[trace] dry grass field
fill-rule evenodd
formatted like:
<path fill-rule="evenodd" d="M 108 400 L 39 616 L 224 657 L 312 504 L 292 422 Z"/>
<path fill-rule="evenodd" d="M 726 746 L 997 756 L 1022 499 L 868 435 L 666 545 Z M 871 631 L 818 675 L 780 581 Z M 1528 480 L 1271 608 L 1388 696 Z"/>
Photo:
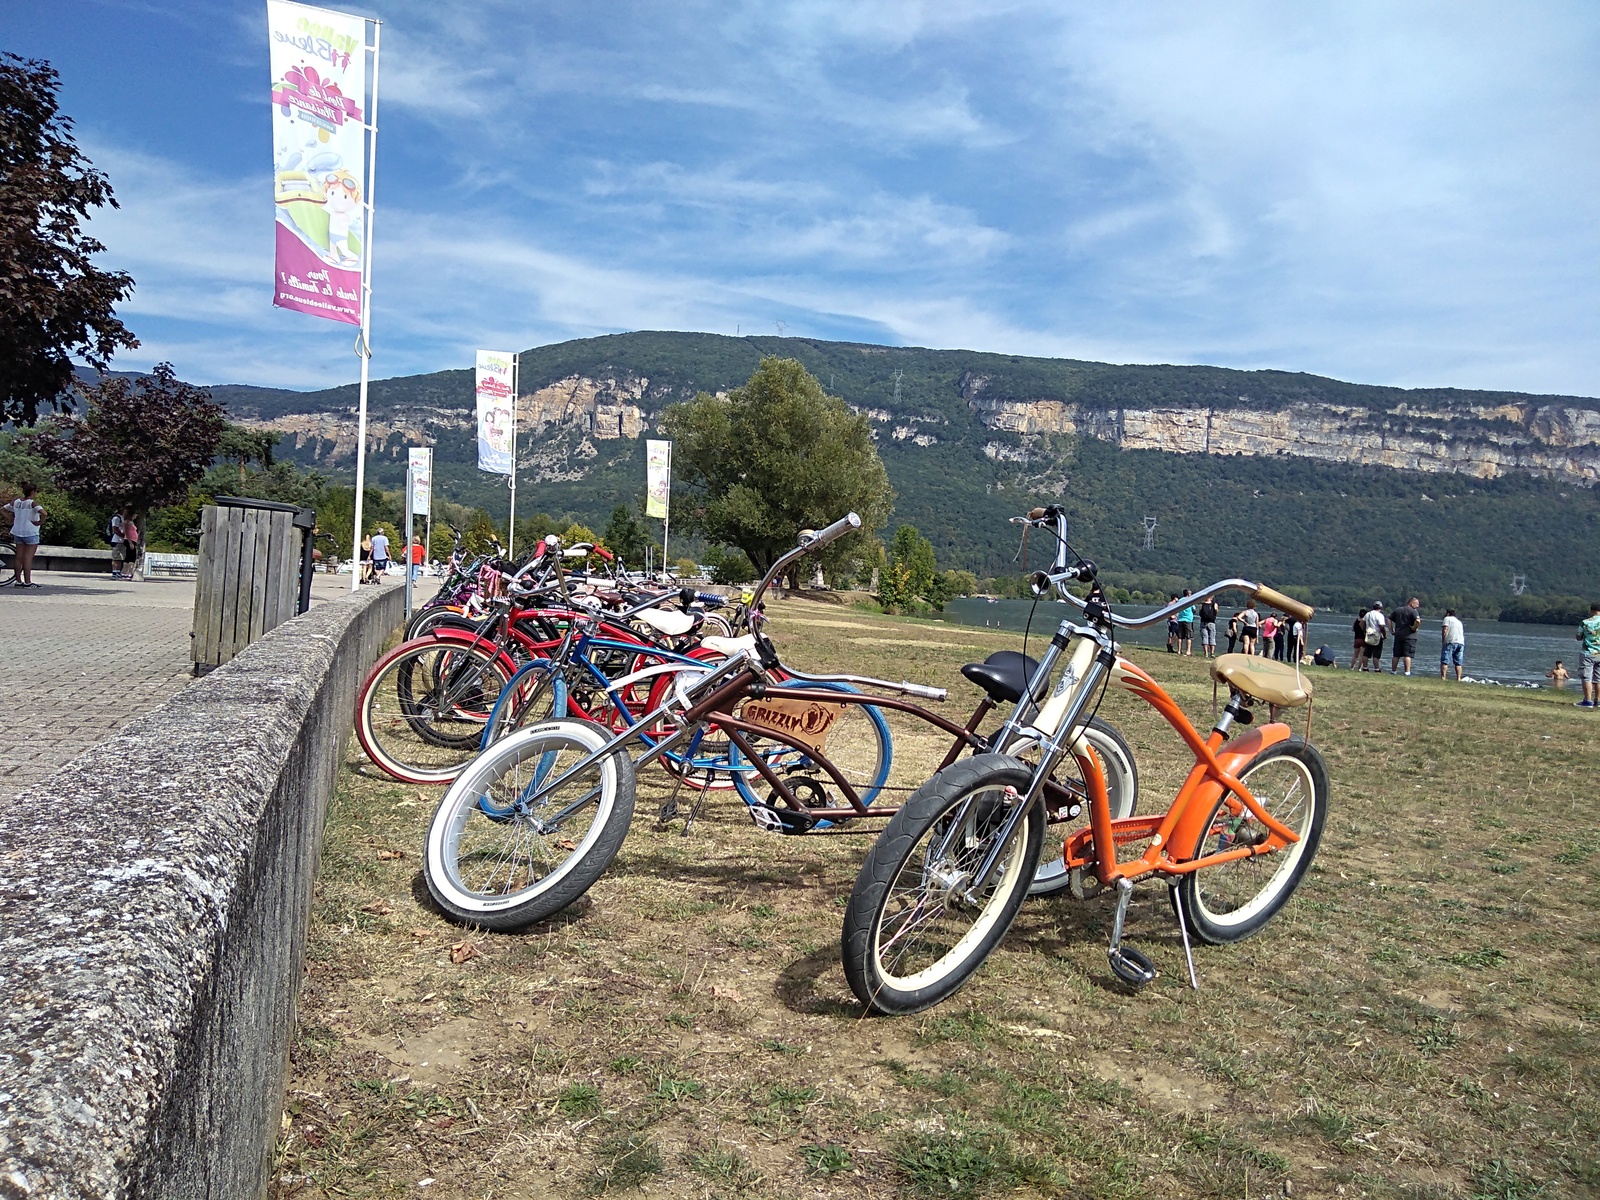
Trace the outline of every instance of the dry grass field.
<path fill-rule="evenodd" d="M 658 768 L 642 772 L 635 823 L 615 862 L 583 902 L 522 934 L 485 934 L 448 924 L 429 903 L 418 852 L 438 793 L 393 784 L 352 752 L 328 827 L 273 1187 L 275 1196 L 563 1197 L 588 1194 L 694 1197 L 1265 1196 L 1517 1200 L 1600 1195 L 1600 911 L 1599 717 L 1571 707 L 1572 695 L 1318 671 L 1312 736 L 1329 760 L 1333 783 L 1331 813 L 1315 868 L 1284 912 L 1250 942 L 1195 949 L 1202 990 L 1189 990 L 1180 942 L 1159 886 L 1140 890 L 1128 937 L 1156 960 L 1162 976 L 1137 994 L 1117 983 L 1105 963 L 1111 899 L 1030 901 L 1000 950 L 955 998 L 920 1018 L 864 1018 L 838 966 L 840 915 L 871 833 L 785 837 L 756 830 L 731 792 L 711 795 L 689 835 L 654 818 L 672 790 Z M 809 601 L 775 606 L 773 636 L 796 666 L 904 677 L 951 687 L 951 714 L 976 702 L 958 666 L 1022 642 L 1016 635 L 871 616 Z M 1188 765 L 1183 747 L 1149 710 L 1114 692 L 1101 712 L 1124 728 L 1140 760 L 1142 812 L 1164 809 Z M 1202 661 L 1133 650 L 1198 722 L 1209 718 L 1212 693 Z M 944 742 L 896 726 L 897 779 L 918 783 Z"/>

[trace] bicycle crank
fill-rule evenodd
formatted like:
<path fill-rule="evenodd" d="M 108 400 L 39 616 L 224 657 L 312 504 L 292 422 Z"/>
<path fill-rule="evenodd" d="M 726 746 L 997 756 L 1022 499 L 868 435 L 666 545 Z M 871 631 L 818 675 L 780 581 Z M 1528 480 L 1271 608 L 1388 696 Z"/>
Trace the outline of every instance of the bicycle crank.
<path fill-rule="evenodd" d="M 1130 945 L 1124 945 L 1122 939 L 1127 912 L 1134 890 L 1134 884 L 1124 876 L 1116 880 L 1118 899 L 1108 953 L 1109 965 L 1118 978 L 1136 988 L 1142 987 L 1157 978 L 1158 972 L 1152 960 Z"/>

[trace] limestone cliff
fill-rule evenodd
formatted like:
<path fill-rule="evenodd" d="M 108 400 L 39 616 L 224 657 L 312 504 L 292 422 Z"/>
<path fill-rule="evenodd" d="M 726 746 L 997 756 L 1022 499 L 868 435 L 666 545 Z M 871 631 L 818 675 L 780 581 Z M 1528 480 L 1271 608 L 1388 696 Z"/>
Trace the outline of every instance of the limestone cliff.
<path fill-rule="evenodd" d="M 985 376 L 968 374 L 960 381 L 963 399 L 987 428 L 1019 435 L 1062 434 L 1092 437 L 1129 449 L 1150 449 L 1182 454 L 1287 455 L 1347 463 L 1495 478 L 1515 471 L 1560 478 L 1589 487 L 1600 481 L 1600 411 L 1558 404 L 1465 405 L 1436 407 L 1404 403 L 1385 408 L 1305 402 L 1265 408 L 1250 405 L 1244 396 L 1239 406 L 1109 408 L 1087 401 L 995 399 L 984 395 Z M 992 442 L 985 449 L 992 459 L 1023 457 L 1012 443 Z"/>

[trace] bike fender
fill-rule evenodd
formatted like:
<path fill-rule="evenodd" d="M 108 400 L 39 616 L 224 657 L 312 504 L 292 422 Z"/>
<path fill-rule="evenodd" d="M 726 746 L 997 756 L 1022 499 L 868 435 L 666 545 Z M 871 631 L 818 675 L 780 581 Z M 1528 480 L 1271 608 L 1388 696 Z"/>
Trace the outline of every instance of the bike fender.
<path fill-rule="evenodd" d="M 1203 779 L 1196 784 L 1184 816 L 1173 832 L 1168 844 L 1181 849 L 1173 853 L 1180 858 L 1191 858 L 1205 832 L 1209 816 L 1224 789 L 1215 780 Z M 1286 723 L 1273 722 L 1249 730 L 1226 743 L 1215 752 L 1218 763 L 1229 775 L 1235 775 L 1260 753 L 1291 738 L 1293 732 Z"/>

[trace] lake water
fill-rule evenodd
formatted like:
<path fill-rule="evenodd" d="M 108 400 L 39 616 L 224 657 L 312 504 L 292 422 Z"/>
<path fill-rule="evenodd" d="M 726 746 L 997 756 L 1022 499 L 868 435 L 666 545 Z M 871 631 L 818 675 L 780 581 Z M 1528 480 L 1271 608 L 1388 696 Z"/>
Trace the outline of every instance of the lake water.
<path fill-rule="evenodd" d="M 1570 673 L 1576 674 L 1578 653 L 1575 627 L 1507 623 L 1464 619 L 1466 643 L 1464 673 L 1471 678 L 1493 680 L 1502 684 L 1535 683 L 1546 687 L 1545 673 L 1560 658 Z M 960 624 L 1022 631 L 1034 606 L 1031 601 L 965 598 L 952 601 L 945 608 L 944 619 Z M 1348 667 L 1352 649 L 1354 615 L 1318 612 L 1311 624 L 1307 644 L 1311 649 L 1327 644 L 1341 667 Z M 1437 674 L 1440 647 L 1439 616 L 1426 611 L 1413 670 L 1418 673 Z M 1081 616 L 1080 610 L 1061 601 L 1040 601 L 1034 614 L 1032 633 L 1043 645 L 1062 618 Z M 1142 630 L 1123 631 L 1119 639 L 1129 644 L 1165 646 L 1165 623 Z M 1123 605 L 1115 608 L 1120 615 L 1137 616 L 1154 611 L 1151 606 Z M 1219 623 L 1219 649 L 1226 651 L 1225 620 Z M 1384 646 L 1384 670 L 1388 665 L 1393 641 Z M 1200 650 L 1195 628 L 1196 654 Z M 1568 688 L 1576 693 L 1576 685 L 1569 683 Z M 1224 615 L 1235 610 L 1224 607 Z"/>

